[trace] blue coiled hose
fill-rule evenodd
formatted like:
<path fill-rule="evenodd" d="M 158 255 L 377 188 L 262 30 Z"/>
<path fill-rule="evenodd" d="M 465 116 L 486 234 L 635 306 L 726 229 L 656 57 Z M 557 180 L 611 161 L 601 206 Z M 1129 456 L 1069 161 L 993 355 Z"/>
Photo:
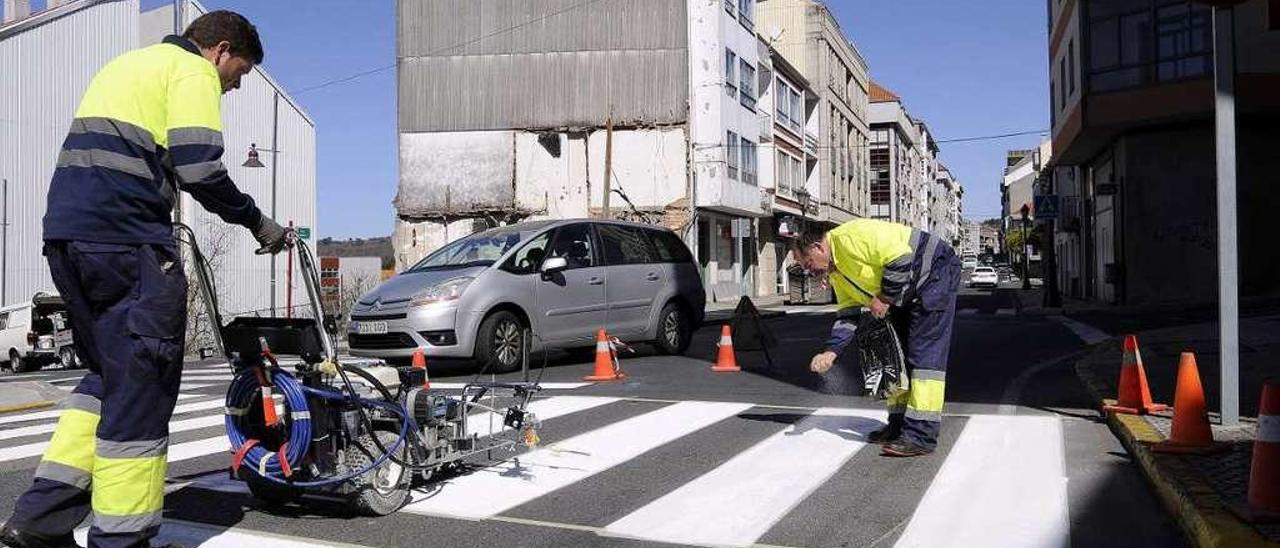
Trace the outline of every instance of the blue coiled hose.
<path fill-rule="evenodd" d="M 409 433 L 410 423 L 408 416 L 401 407 L 392 403 L 366 399 L 333 391 L 316 389 L 304 386 L 288 372 L 274 367 L 270 372 L 272 385 L 284 396 L 290 415 L 289 443 L 284 456 L 292 470 L 300 469 L 312 438 L 312 426 L 306 394 L 337 401 L 354 401 L 366 407 L 379 408 L 397 415 L 401 420 L 401 429 L 395 442 L 381 455 L 364 468 L 339 477 L 307 482 L 289 481 L 282 479 L 283 469 L 280 464 L 281 454 L 271 452 L 258 444 L 250 448 L 241 463 L 256 473 L 261 470 L 267 473 L 258 475 L 266 480 L 297 487 L 321 487 L 345 482 L 360 476 L 382 464 L 403 445 Z M 240 371 L 230 384 L 225 402 L 228 412 L 225 417 L 227 434 L 233 448 L 238 450 L 247 440 L 238 423 L 243 415 L 230 413 L 231 410 L 246 409 L 252 404 L 253 394 L 262 387 L 252 369 L 247 368 Z M 267 459 L 265 466 L 262 459 Z"/>

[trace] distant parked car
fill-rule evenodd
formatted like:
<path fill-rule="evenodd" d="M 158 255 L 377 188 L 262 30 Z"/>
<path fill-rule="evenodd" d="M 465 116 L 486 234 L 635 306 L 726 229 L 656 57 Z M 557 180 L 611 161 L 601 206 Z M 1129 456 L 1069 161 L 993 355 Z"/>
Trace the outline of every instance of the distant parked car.
<path fill-rule="evenodd" d="M 992 267 L 980 266 L 975 269 L 971 275 L 969 283 L 969 287 L 987 287 L 994 288 L 998 286 L 999 280 L 996 272 Z"/>
<path fill-rule="evenodd" d="M 0 367 L 6 372 L 25 372 L 37 370 L 49 363 L 59 362 L 66 368 L 78 367 L 71 326 L 64 301 L 56 294 L 37 293 L 30 301 L 0 308 L 0 346 L 7 360 Z"/>
<path fill-rule="evenodd" d="M 473 359 L 488 371 L 510 371 L 520 368 L 524 329 L 532 330 L 532 350 L 551 348 L 572 349 L 594 346 L 596 331 L 602 327 L 623 341 L 652 342 L 662 353 L 683 354 L 704 314 L 705 294 L 697 265 L 688 248 L 673 231 L 644 224 L 579 219 L 529 222 L 496 228 L 453 241 L 357 300 L 353 307 L 347 334 L 352 355 L 397 360 L 408 359 L 418 349 L 429 357 Z"/>

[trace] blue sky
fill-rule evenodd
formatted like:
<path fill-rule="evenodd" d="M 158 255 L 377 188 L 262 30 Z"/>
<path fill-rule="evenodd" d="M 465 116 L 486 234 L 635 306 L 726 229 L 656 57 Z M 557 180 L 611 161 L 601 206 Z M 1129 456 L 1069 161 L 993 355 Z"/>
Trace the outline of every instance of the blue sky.
<path fill-rule="evenodd" d="M 264 65 L 317 122 L 317 175 L 319 191 L 320 236 L 345 237 L 386 236 L 392 231 L 397 158 L 395 71 L 385 70 L 319 89 L 301 91 L 312 86 L 395 64 L 395 3 L 391 0 L 360 1 L 318 0 L 286 2 L 254 0 L 202 0 L 208 8 L 236 10 L 257 23 L 268 51 Z M 1045 8 L 1043 0 L 985 0 L 976 3 L 945 0 L 829 0 L 832 9 L 869 64 L 874 79 L 901 96 L 910 112 L 926 121 L 939 140 L 1044 129 L 1048 128 Z M 941 157 L 966 188 L 964 208 L 967 216 L 984 217 L 999 215 L 999 184 L 1005 149 L 1034 147 L 1040 137 L 1026 137 L 941 145 Z M 165 3 L 161 0 L 142 0 L 144 8 Z"/>

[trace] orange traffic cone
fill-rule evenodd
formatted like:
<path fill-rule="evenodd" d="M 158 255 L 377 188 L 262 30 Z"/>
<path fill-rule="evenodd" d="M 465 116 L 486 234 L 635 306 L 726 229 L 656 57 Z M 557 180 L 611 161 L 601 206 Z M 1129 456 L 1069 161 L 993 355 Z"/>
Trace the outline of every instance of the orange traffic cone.
<path fill-rule="evenodd" d="M 1212 430 L 1208 419 L 1205 398 L 1194 353 L 1183 352 L 1179 363 L 1171 438 L 1153 446 L 1153 451 L 1170 453 L 1189 453 L 1204 454 L 1229 450 L 1230 445 L 1214 442 Z"/>
<path fill-rule="evenodd" d="M 598 330 L 597 335 L 595 364 L 594 373 L 583 378 L 587 381 L 607 381 L 623 379 L 625 375 L 618 369 L 614 365 L 613 354 L 606 331 L 603 328 Z"/>
<path fill-rule="evenodd" d="M 1168 409 L 1168 405 L 1153 403 L 1148 383 L 1137 342 L 1136 335 L 1127 335 L 1124 341 L 1124 357 L 1120 376 L 1118 400 L 1115 405 L 1104 406 L 1104 410 L 1118 413 L 1133 414 L 1147 414 Z"/>
<path fill-rule="evenodd" d="M 717 363 L 712 367 L 712 371 L 717 372 L 738 372 L 742 369 L 736 364 L 736 360 L 733 345 L 730 326 L 727 324 L 722 326 L 721 337 L 718 345 L 719 349 Z"/>
<path fill-rule="evenodd" d="M 1247 496 L 1248 508 L 1244 514 L 1249 521 L 1274 523 L 1280 520 L 1280 381 L 1269 381 L 1264 384 L 1257 420 L 1257 431 L 1253 447 L 1249 487 Z"/>
<path fill-rule="evenodd" d="M 429 374 L 427 368 L 425 355 L 422 349 L 416 349 L 412 357 L 412 362 L 411 364 L 413 368 L 422 370 L 424 377 L 422 388 L 425 390 L 430 390 L 430 385 Z"/>

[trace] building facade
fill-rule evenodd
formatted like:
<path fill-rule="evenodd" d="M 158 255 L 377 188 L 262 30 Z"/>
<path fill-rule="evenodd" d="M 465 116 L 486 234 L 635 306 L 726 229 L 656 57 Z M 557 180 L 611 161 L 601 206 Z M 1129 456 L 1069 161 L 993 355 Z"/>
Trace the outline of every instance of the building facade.
<path fill-rule="evenodd" d="M 111 59 L 127 51 L 155 43 L 205 11 L 199 3 L 186 1 L 181 18 L 174 17 L 172 4 L 142 13 L 137 0 L 81 0 L 69 2 L 50 2 L 46 10 L 0 25 L 0 152 L 0 182 L 4 187 L 4 231 L 0 285 L 4 305 L 28 299 L 37 291 L 54 290 L 41 249 L 47 191 L 59 151 L 81 97 L 94 74 Z M 261 66 L 243 78 L 240 89 L 224 97 L 222 105 L 223 134 L 226 152 L 223 160 L 238 188 L 252 196 L 261 209 L 281 223 L 316 228 L 315 124 Z M 281 312 L 288 299 L 288 258 L 255 256 L 256 243 L 247 230 L 227 225 L 205 211 L 185 192 L 179 202 L 180 220 L 194 229 L 206 255 L 218 255 L 216 273 L 223 313 L 269 312 Z M 279 152 L 260 154 L 266 169 L 242 167 L 251 145 Z M 305 302 L 305 289 L 298 283 L 292 289 L 294 303 Z"/>
<path fill-rule="evenodd" d="M 1062 214 L 1054 240 L 1060 286 L 1067 295 L 1111 303 L 1144 303 L 1168 301 L 1210 301 L 1217 296 L 1216 179 L 1213 117 L 1213 11 L 1198 2 L 1166 0 L 1048 0 L 1050 103 L 1054 155 L 1042 191 L 1060 196 Z M 1271 204 L 1280 203 L 1280 187 L 1272 183 L 1280 163 L 1275 151 L 1280 142 L 1273 128 L 1280 112 L 1280 6 L 1266 0 L 1250 0 L 1232 9 L 1230 17 L 1234 31 L 1237 115 L 1238 230 L 1242 297 L 1280 291 L 1280 249 L 1269 241 Z"/>

